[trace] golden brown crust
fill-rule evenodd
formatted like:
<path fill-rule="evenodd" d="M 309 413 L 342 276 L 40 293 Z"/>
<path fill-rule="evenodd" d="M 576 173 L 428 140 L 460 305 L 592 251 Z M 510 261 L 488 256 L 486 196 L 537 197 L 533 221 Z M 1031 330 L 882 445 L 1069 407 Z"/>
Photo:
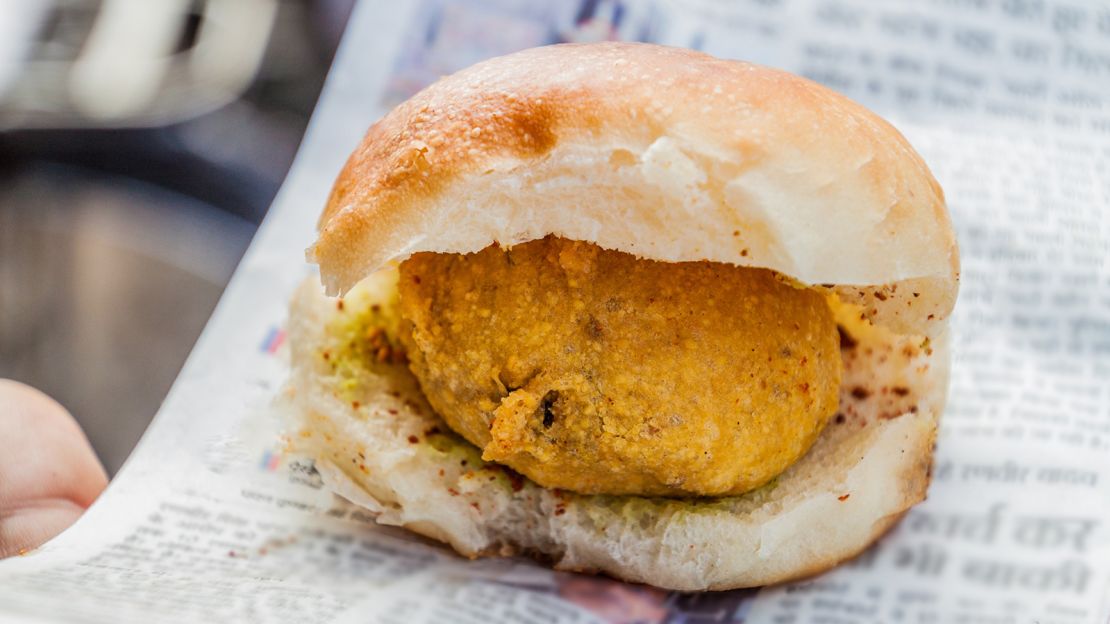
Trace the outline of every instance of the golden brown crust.
<path fill-rule="evenodd" d="M 331 292 L 343 291 L 384 263 L 420 251 L 476 251 L 494 242 L 512 244 L 554 233 L 659 260 L 710 260 L 771 268 L 810 284 L 877 285 L 924 279 L 920 316 L 900 312 L 914 331 L 947 317 L 956 287 L 958 259 L 942 191 L 919 156 L 892 126 L 852 101 L 813 82 L 780 71 L 685 50 L 645 44 L 607 43 L 536 48 L 481 63 L 437 82 L 391 112 L 372 127 L 339 176 L 320 221 L 319 241 L 309 250 Z"/>
<path fill-rule="evenodd" d="M 551 237 L 505 249 L 494 246 L 472 255 L 417 253 L 399 266 L 400 310 L 413 329 L 403 335 L 410 366 L 431 406 L 452 429 L 484 451 L 484 459 L 509 466 L 541 485 L 580 493 L 673 496 L 717 496 L 742 493 L 763 485 L 794 463 L 813 443 L 837 408 L 842 364 L 837 325 L 824 297 L 812 290 L 794 288 L 769 271 L 714 263 L 666 263 L 643 260 L 588 244 Z"/>
<path fill-rule="evenodd" d="M 446 181 L 476 169 L 497 156 L 527 160 L 543 156 L 569 134 L 615 133 L 614 123 L 629 122 L 654 135 L 684 116 L 678 105 L 685 101 L 701 107 L 702 121 L 729 134 L 733 114 L 783 116 L 804 111 L 824 127 L 861 125 L 851 139 L 861 151 L 900 151 L 918 166 L 939 201 L 932 204 L 938 219 L 946 219 L 942 191 L 916 153 L 893 127 L 854 102 L 817 84 L 785 72 L 738 61 L 725 60 L 687 49 L 630 43 L 570 44 L 540 47 L 485 62 L 444 78 L 402 104 L 372 126 L 339 175 L 320 220 L 321 240 L 318 248 L 327 246 L 325 236 L 338 235 L 344 220 L 354 218 L 349 207 L 374 207 L 383 212 L 396 203 L 435 193 Z M 879 185 L 893 173 L 879 161 L 866 172 Z M 559 81 L 544 69 L 577 63 L 576 71 Z M 758 148 L 756 137 L 744 137 L 732 145 L 740 151 Z M 717 89 L 727 89 L 731 106 L 710 96 Z M 892 137 L 898 145 L 885 145 Z M 620 110 L 631 103 L 636 109 Z"/>

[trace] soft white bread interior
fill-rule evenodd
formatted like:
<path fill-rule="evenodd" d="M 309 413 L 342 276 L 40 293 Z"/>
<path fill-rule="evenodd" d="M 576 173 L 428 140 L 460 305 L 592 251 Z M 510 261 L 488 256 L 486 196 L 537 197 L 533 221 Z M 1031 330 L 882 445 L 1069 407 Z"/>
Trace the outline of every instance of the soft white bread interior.
<path fill-rule="evenodd" d="M 290 450 L 312 456 L 328 484 L 341 495 L 377 513 L 379 522 L 404 527 L 445 542 L 467 556 L 529 554 L 553 561 L 559 569 L 604 572 L 619 578 L 677 590 L 703 590 L 758 586 L 817 573 L 859 553 L 926 494 L 938 414 L 943 410 L 948 362 L 944 334 L 930 341 L 895 334 L 861 321 L 858 307 L 835 304 L 838 320 L 846 330 L 841 410 L 809 453 L 769 485 L 739 497 L 694 500 L 576 495 L 540 487 L 512 472 L 481 460 L 479 450 L 452 434 L 426 403 L 405 364 L 372 363 L 351 355 L 350 346 L 368 331 L 367 318 L 391 331 L 396 272 L 386 269 L 363 281 L 340 302 L 326 297 L 312 279 L 297 291 L 288 323 L 293 375 L 281 402 L 289 416 Z"/>
<path fill-rule="evenodd" d="M 495 242 L 510 245 L 554 234 L 661 261 L 706 260 L 773 269 L 809 285 L 829 285 L 844 300 L 859 304 L 865 316 L 898 332 L 932 336 L 942 331 L 956 296 L 959 266 L 955 241 L 941 189 L 918 154 L 893 127 L 858 104 L 816 83 L 776 70 L 681 49 L 642 44 L 606 43 L 542 47 L 486 61 L 435 83 L 381 119 L 370 130 L 338 178 L 320 222 L 320 238 L 309 251 L 330 294 L 341 293 L 384 264 L 420 251 L 475 252 Z"/>

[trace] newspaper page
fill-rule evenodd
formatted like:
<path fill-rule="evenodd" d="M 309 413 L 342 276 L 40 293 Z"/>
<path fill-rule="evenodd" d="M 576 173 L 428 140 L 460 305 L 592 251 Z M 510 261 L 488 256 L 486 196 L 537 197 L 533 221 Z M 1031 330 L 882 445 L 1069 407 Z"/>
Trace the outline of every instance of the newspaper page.
<path fill-rule="evenodd" d="M 864 0 L 581 0 L 420 0 L 409 3 L 361 3 L 355 11 L 300 153 L 268 217 L 162 409 L 132 457 L 105 493 L 76 526 L 39 550 L 0 562 L 0 621 L 175 622 L 215 621 L 300 622 L 723 622 L 1110 623 L 1110 181 L 1110 3 L 1041 0 L 954 0 L 868 2 Z M 310 269 L 302 260 L 319 211 L 345 157 L 376 117 L 436 78 L 487 57 L 537 45 L 605 39 L 641 40 L 687 47 L 788 69 L 838 89 L 891 120 L 921 152 L 945 190 L 962 249 L 962 291 L 953 322 L 954 363 L 930 497 L 865 554 L 821 577 L 765 589 L 684 595 L 592 576 L 556 573 L 522 559 L 466 561 L 423 539 L 375 525 L 368 513 L 326 492 L 310 463 L 281 455 L 276 443 L 260 450 L 249 441 L 266 438 L 267 406 L 286 375 L 283 323 L 288 296 Z"/>

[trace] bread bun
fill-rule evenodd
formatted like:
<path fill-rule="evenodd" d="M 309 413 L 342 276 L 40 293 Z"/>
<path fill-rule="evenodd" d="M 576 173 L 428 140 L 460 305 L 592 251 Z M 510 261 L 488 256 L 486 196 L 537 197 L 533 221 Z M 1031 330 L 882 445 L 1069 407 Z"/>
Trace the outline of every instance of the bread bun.
<path fill-rule="evenodd" d="M 597 571 L 670 589 L 699 590 L 758 586 L 816 573 L 860 552 L 926 494 L 938 416 L 943 409 L 948 369 L 946 326 L 958 289 L 958 252 L 941 190 L 920 158 L 896 130 L 867 110 L 830 90 L 787 73 L 679 49 L 639 44 L 608 43 L 539 48 L 488 61 L 435 83 L 376 123 L 341 172 L 320 222 L 320 236 L 307 257 L 318 264 L 328 294 L 347 293 L 341 306 L 311 283 L 298 290 L 290 312 L 292 374 L 284 403 L 291 417 L 291 449 L 313 457 L 322 475 L 338 493 L 376 512 L 380 523 L 398 525 L 448 543 L 467 556 L 528 553 L 553 561 L 559 569 Z M 710 261 L 769 268 L 825 292 L 847 337 L 839 413 L 812 449 L 770 485 L 741 496 L 695 500 L 580 495 L 545 489 L 480 458 L 480 452 L 445 429 L 404 366 L 337 367 L 326 355 L 341 346 L 343 319 L 392 298 L 393 263 L 421 251 L 463 253 L 542 238 L 551 234 L 662 261 Z"/>
<path fill-rule="evenodd" d="M 918 340 L 862 324 L 847 307 L 840 310 L 837 318 L 852 332 L 855 347 L 845 350 L 841 413 L 825 429 L 813 449 L 768 486 L 741 496 L 712 499 L 669 499 L 628 496 L 585 496 L 543 488 L 494 464 L 483 462 L 479 450 L 452 434 L 426 403 L 403 363 L 387 374 L 333 366 L 344 336 L 343 323 L 373 305 L 388 305 L 395 273 L 388 270 L 363 282 L 345 298 L 342 311 L 311 278 L 296 292 L 288 325 L 293 372 L 283 404 L 290 416 L 290 450 L 312 457 L 329 488 L 378 514 L 378 523 L 400 526 L 447 543 L 466 556 L 529 554 L 554 562 L 556 569 L 604 572 L 618 578 L 684 591 L 758 586 L 813 574 L 858 554 L 926 494 L 938 413 L 942 411 L 947 379 L 947 346 L 943 336 L 922 349 Z"/>
<path fill-rule="evenodd" d="M 941 328 L 955 301 L 959 269 L 956 245 L 941 189 L 918 154 L 892 126 L 858 104 L 818 84 L 784 72 L 687 50 L 646 44 L 604 43 L 541 47 L 486 61 L 434 83 L 373 125 L 338 177 L 320 222 L 319 239 L 309 251 L 330 294 L 342 293 L 380 266 L 419 251 L 473 253 L 495 242 L 510 245 L 554 234 L 651 259 L 676 262 L 703 260 L 769 268 L 811 285 L 834 284 L 842 297 L 862 305 L 867 315 L 899 332 L 931 335 Z"/>

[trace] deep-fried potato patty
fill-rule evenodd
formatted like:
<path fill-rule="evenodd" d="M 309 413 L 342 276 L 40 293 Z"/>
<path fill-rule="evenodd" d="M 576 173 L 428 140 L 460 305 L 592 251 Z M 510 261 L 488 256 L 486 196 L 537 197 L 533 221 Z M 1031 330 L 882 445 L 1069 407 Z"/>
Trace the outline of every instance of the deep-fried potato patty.
<path fill-rule="evenodd" d="M 430 403 L 453 429 L 484 450 L 483 457 L 512 467 L 543 486 L 585 493 L 703 496 L 741 493 L 765 484 L 806 453 L 837 406 L 841 369 L 837 328 L 823 295 L 788 283 L 771 271 L 707 262 L 668 263 L 646 260 L 586 243 L 549 237 L 504 249 L 494 246 L 473 254 L 419 253 L 400 265 L 401 310 L 411 326 L 404 339 L 413 370 Z"/>

